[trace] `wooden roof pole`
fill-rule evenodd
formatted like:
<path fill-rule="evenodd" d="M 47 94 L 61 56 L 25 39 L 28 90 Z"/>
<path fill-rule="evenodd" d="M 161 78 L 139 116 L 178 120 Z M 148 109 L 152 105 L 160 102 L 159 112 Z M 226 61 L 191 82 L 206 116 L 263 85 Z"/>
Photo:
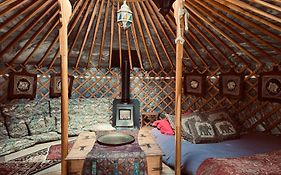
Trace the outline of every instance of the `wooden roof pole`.
<path fill-rule="evenodd" d="M 175 108 L 175 122 L 176 126 L 175 135 L 175 145 L 176 149 L 175 172 L 176 175 L 180 175 L 181 173 L 181 101 L 182 81 L 182 68 L 183 50 L 183 46 L 184 40 L 183 36 L 184 20 L 183 16 L 185 12 L 184 9 L 184 5 L 183 7 L 184 0 L 177 0 L 173 3 L 175 22 L 176 20 L 176 25 L 177 33 L 175 43 L 176 41 L 176 84 L 175 101 L 176 99 Z"/>
<path fill-rule="evenodd" d="M 67 175 L 67 163 L 65 159 L 68 153 L 68 39 L 67 28 L 71 15 L 72 11 L 72 7 L 70 2 L 68 1 L 70 0 L 58 0 L 60 7 L 60 17 L 61 27 L 59 30 L 60 51 L 61 59 L 61 80 L 62 84 L 61 97 L 61 148 L 62 152 L 61 161 L 61 174 L 63 175 Z"/>

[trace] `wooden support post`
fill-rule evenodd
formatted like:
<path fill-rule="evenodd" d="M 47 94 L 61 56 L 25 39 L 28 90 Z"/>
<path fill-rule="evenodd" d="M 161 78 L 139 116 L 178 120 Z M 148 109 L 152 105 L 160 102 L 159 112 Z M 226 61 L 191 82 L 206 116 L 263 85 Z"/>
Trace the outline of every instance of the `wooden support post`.
<path fill-rule="evenodd" d="M 62 152 L 61 161 L 61 174 L 63 175 L 67 175 L 67 163 L 65 159 L 68 153 L 68 39 L 67 28 L 70 17 L 72 12 L 72 8 L 70 3 L 69 0 L 58 0 L 60 7 L 60 17 L 61 27 L 59 31 L 60 50 L 61 60 L 61 82 L 62 87 L 61 94 L 61 148 Z"/>
<path fill-rule="evenodd" d="M 176 156 L 175 165 L 175 173 L 176 175 L 180 175 L 181 173 L 181 101 L 182 95 L 181 97 L 182 87 L 182 69 L 183 49 L 183 45 L 184 41 L 183 36 L 184 20 L 183 15 L 184 17 L 183 0 L 176 0 L 173 5 L 174 11 L 174 15 L 177 26 L 177 37 L 175 41 L 176 43 L 176 88 L 175 103 L 176 101 L 175 108 L 175 122 L 176 126 L 175 137 Z"/>
<path fill-rule="evenodd" d="M 176 138 L 176 164 L 175 162 L 176 168 L 176 175 L 180 175 L 181 159 L 181 102 L 182 94 L 181 96 L 182 82 L 182 70 L 183 46 L 182 44 L 177 44 L 176 49 L 177 49 L 176 56 L 176 97 L 175 96 L 176 102 L 175 108 L 176 122 L 176 130 L 175 134 Z"/>

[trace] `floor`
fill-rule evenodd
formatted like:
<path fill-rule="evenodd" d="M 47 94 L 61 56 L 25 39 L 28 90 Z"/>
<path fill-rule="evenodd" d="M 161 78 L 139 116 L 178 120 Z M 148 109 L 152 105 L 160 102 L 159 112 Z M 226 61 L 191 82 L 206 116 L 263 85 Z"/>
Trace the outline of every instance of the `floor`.
<path fill-rule="evenodd" d="M 50 142 L 42 144 L 38 144 L 32 147 L 19 151 L 15 153 L 10 154 L 6 156 L 0 157 L 0 162 L 8 161 L 31 153 L 41 149 L 46 148 L 52 145 L 61 143 L 59 142 L 61 141 L 53 141 L 55 142 Z M 58 164 L 56 165 L 36 173 L 36 175 L 60 175 L 61 173 L 61 164 Z M 164 175 L 174 175 L 174 171 L 164 164 L 162 164 L 162 169 L 163 167 L 161 174 Z M 70 138 L 69 139 L 69 140 L 73 140 L 76 138 L 74 137 Z"/>

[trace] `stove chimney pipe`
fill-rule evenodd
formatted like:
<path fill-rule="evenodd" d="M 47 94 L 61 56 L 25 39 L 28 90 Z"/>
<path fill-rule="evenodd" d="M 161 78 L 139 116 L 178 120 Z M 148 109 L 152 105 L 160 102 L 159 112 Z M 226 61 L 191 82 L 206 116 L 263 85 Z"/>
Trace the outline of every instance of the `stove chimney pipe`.
<path fill-rule="evenodd" d="M 130 103 L 130 67 L 128 58 L 124 57 L 123 57 L 122 61 L 121 72 L 122 86 L 121 84 L 122 90 L 122 95 L 121 102 L 126 104 L 129 103 Z"/>

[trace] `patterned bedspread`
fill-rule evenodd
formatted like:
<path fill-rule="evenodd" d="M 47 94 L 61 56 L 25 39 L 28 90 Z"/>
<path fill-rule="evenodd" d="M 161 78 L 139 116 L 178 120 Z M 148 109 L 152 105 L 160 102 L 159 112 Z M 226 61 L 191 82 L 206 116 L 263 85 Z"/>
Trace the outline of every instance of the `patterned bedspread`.
<path fill-rule="evenodd" d="M 281 150 L 278 151 L 269 153 L 262 154 L 258 154 L 253 156 L 234 158 L 209 158 L 204 161 L 197 170 L 196 175 L 230 175 L 263 175 L 267 174 L 274 175 L 280 175 L 281 173 Z"/>

